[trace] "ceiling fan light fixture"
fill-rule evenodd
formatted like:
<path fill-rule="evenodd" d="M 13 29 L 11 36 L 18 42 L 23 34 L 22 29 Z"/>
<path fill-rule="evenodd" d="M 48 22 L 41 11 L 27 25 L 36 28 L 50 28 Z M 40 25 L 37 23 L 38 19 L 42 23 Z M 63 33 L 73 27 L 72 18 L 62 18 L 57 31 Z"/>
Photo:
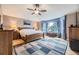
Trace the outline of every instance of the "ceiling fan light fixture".
<path fill-rule="evenodd" d="M 41 12 L 46 12 L 48 10 L 40 10 L 39 6 L 41 5 L 38 4 L 34 4 L 35 8 L 34 6 L 34 9 L 28 8 L 26 9 L 32 11 L 32 16 L 33 14 L 40 15 L 41 15 Z"/>
<path fill-rule="evenodd" d="M 36 12 L 35 10 L 35 14 L 38 14 L 39 13 L 38 9 Z"/>

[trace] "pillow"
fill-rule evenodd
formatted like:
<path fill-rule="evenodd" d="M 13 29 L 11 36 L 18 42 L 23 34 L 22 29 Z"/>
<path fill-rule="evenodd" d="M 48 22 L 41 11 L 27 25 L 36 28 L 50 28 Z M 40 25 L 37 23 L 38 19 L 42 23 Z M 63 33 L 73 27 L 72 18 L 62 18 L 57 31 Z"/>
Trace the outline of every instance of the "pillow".
<path fill-rule="evenodd" d="M 28 25 L 22 27 L 18 27 L 19 30 L 26 29 L 33 29 L 33 27 Z"/>

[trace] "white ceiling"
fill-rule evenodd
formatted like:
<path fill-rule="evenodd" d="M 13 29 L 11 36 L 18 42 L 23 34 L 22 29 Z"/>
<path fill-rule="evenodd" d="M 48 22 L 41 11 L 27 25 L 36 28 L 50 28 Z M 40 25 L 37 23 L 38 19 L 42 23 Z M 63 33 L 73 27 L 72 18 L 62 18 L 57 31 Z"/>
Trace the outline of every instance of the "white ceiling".
<path fill-rule="evenodd" d="M 70 13 L 74 12 L 78 10 L 78 5 L 74 4 L 75 5 L 72 4 L 68 4 L 70 5 L 67 4 L 63 4 L 65 5 L 61 4 L 42 4 L 40 7 L 40 9 L 45 9 L 48 11 L 44 13 L 43 12 L 41 16 L 35 15 L 31 15 L 32 12 L 27 10 L 26 8 L 33 8 L 33 5 L 31 4 L 3 4 L 2 6 L 1 4 L 3 14 L 6 15 L 17 17 L 23 18 L 27 20 L 48 20 L 56 18 L 61 17 L 69 13 Z"/>

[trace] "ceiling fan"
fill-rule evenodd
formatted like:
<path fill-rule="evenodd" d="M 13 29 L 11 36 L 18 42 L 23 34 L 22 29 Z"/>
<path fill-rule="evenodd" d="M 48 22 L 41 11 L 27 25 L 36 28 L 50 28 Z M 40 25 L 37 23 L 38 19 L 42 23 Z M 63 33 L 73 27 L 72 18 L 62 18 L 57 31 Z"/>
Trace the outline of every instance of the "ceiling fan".
<path fill-rule="evenodd" d="M 28 8 L 26 9 L 32 11 L 32 15 L 35 14 L 41 15 L 41 12 L 47 12 L 47 10 L 41 10 L 39 7 L 41 6 L 38 4 L 34 4 L 34 9 Z"/>

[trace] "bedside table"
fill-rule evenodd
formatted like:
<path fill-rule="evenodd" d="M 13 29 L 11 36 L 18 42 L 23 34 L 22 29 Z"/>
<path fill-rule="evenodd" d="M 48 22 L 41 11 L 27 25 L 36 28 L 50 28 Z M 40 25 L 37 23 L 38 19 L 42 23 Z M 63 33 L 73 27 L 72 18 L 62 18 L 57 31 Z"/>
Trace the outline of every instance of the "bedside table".
<path fill-rule="evenodd" d="M 15 40 L 20 38 L 20 33 L 18 31 L 14 31 L 13 34 L 13 39 Z"/>

